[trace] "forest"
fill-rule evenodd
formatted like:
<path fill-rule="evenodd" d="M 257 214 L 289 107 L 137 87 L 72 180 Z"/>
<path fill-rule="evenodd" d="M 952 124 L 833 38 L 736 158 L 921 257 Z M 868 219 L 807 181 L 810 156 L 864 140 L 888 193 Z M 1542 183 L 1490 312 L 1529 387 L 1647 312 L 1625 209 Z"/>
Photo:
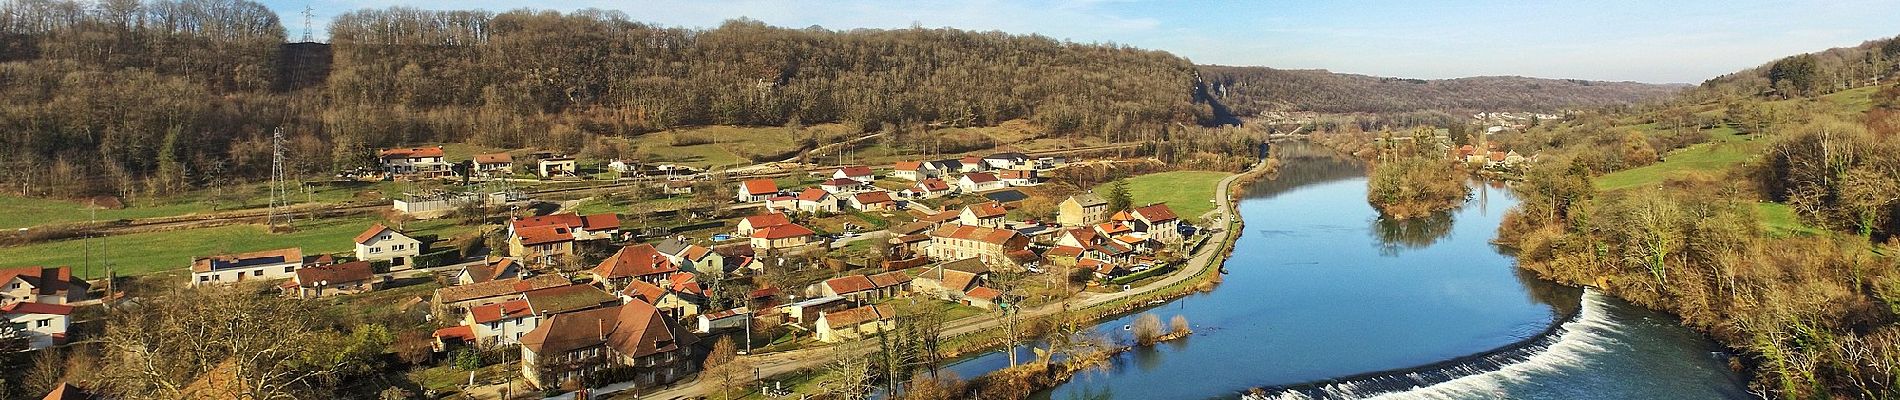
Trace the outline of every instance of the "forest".
<path fill-rule="evenodd" d="M 1321 70 L 1292 70 L 1261 67 L 1201 66 L 1199 70 L 1212 95 L 1238 115 L 1248 116 L 1277 111 L 1309 111 L 1327 113 L 1400 113 L 1429 110 L 1482 112 L 1487 111 L 1529 111 L 1552 112 L 1664 99 L 1687 86 L 1499 76 L 1433 80 L 1393 78 L 1337 73 Z"/>

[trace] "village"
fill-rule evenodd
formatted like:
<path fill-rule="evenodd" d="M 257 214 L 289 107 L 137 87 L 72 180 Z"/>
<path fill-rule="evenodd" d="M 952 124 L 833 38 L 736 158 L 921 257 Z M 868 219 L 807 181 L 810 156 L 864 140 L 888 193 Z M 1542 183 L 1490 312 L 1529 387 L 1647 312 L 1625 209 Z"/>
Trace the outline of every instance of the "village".
<path fill-rule="evenodd" d="M 478 359 L 482 369 L 505 368 L 510 375 L 484 379 L 484 384 L 503 383 L 508 393 L 553 393 L 616 385 L 653 390 L 694 378 L 712 340 L 725 336 L 750 354 L 830 346 L 876 336 L 903 314 L 922 309 L 952 319 L 990 319 L 1011 309 L 1049 304 L 1086 292 L 1117 292 L 1173 271 L 1208 235 L 1165 203 L 1136 203 L 1126 188 L 1080 190 L 1057 199 L 1037 199 L 1047 175 L 1073 164 L 1067 158 L 1008 152 L 871 166 L 853 165 L 772 177 L 730 179 L 679 165 L 643 166 L 626 159 L 605 163 L 633 189 L 668 196 L 722 197 L 716 211 L 674 211 L 672 228 L 653 228 L 651 218 L 623 210 L 581 213 L 569 202 L 541 203 L 496 184 L 524 174 L 551 179 L 577 179 L 576 158 L 557 154 L 479 154 L 465 160 L 450 160 L 440 146 L 378 150 L 380 169 L 346 174 L 360 180 L 462 182 L 465 189 L 392 200 L 387 213 L 396 217 L 362 226 L 348 252 L 307 252 L 304 246 L 197 256 L 189 261 L 186 287 L 237 286 L 310 301 L 365 296 L 431 282 L 440 286 L 402 305 L 425 309 L 433 330 L 430 346 L 440 360 Z M 126 295 L 76 277 L 71 267 L 20 266 L 0 269 L 0 309 L 32 350 L 61 346 L 92 335 L 75 318 L 75 309 Z M 443 251 L 447 241 L 401 229 L 404 222 L 463 217 L 471 210 L 500 215 L 500 227 L 482 236 L 483 252 Z M 1039 215 L 1021 209 L 1030 200 L 1057 204 Z"/>

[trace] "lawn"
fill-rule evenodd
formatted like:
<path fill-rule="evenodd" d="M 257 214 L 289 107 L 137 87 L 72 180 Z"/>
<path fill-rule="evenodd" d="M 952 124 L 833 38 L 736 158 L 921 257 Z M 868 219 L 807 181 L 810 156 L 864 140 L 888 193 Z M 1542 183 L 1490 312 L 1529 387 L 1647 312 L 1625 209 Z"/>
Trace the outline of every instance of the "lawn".
<path fill-rule="evenodd" d="M 1202 171 L 1172 171 L 1127 178 L 1132 197 L 1136 206 L 1152 203 L 1165 203 L 1179 216 L 1190 222 L 1199 223 L 1201 216 L 1214 209 L 1213 199 L 1220 181 L 1231 174 L 1224 172 Z M 1110 192 L 1111 182 L 1094 188 L 1096 193 L 1105 195 Z"/>
<path fill-rule="evenodd" d="M 1769 202 L 1758 203 L 1757 207 L 1763 227 L 1771 236 L 1780 237 L 1817 235 L 1825 233 L 1825 231 L 1803 223 L 1793 209 L 1785 204 Z"/>
<path fill-rule="evenodd" d="M 77 273 L 89 278 L 105 276 L 101 260 L 110 260 L 121 277 L 171 271 L 183 271 L 194 257 L 225 253 L 246 252 L 300 246 L 306 254 L 330 253 L 353 250 L 352 238 L 378 220 L 368 217 L 298 222 L 296 232 L 277 234 L 267 233 L 261 225 L 241 225 L 122 235 L 95 240 L 70 240 L 0 248 L 0 258 L 5 266 L 37 265 L 74 267 Z M 472 229 L 449 220 L 409 222 L 405 228 L 414 235 L 435 235 L 445 239 Z M 90 248 L 95 268 L 86 268 Z"/>
<path fill-rule="evenodd" d="M 1668 179 L 1694 173 L 1718 173 L 1745 160 L 1754 154 L 1759 144 L 1754 142 L 1732 142 L 1728 143 L 1702 143 L 1678 150 L 1669 154 L 1663 162 L 1604 175 L 1598 178 L 1595 183 L 1598 189 L 1605 191 L 1613 191 L 1637 187 L 1658 185 Z M 1736 135 L 1722 135 L 1731 137 Z"/>
<path fill-rule="evenodd" d="M 78 223 L 95 219 L 99 221 L 165 217 L 268 207 L 269 197 L 266 183 L 236 185 L 221 189 L 203 189 L 155 198 L 124 198 L 127 208 L 112 210 L 98 210 L 95 215 L 86 209 L 86 204 L 80 201 L 0 195 L 0 229 L 12 229 L 51 224 Z M 410 182 L 323 182 L 307 185 L 298 185 L 290 188 L 289 200 L 295 204 L 314 203 L 340 203 L 364 200 L 377 200 L 395 197 L 406 191 L 417 191 L 420 185 Z M 237 194 L 220 197 L 220 191 Z"/>
<path fill-rule="evenodd" d="M 582 215 L 588 215 L 606 213 L 624 214 L 630 212 L 636 204 L 647 210 L 652 211 L 670 210 L 682 208 L 692 200 L 690 196 L 677 196 L 638 201 L 632 200 L 630 195 L 623 195 L 618 201 L 610 202 L 605 201 L 599 197 L 591 197 L 584 200 L 573 211 Z"/>
<path fill-rule="evenodd" d="M 0 229 L 14 229 L 56 223 L 84 222 L 96 217 L 86 209 L 86 204 L 73 201 L 0 195 Z M 209 206 L 200 202 L 181 203 L 133 207 L 115 210 L 97 210 L 96 219 L 103 221 L 181 215 L 209 211 Z"/>
<path fill-rule="evenodd" d="M 808 127 L 802 132 L 795 132 L 792 128 L 776 127 L 705 126 L 642 135 L 633 139 L 633 143 L 640 158 L 650 163 L 675 163 L 704 168 L 741 166 L 753 163 L 755 157 L 789 154 L 797 149 L 797 140 L 803 135 L 815 134 L 825 137 L 842 133 L 845 129 L 842 125 L 826 124 Z M 686 138 L 691 145 L 674 146 L 676 136 Z"/>

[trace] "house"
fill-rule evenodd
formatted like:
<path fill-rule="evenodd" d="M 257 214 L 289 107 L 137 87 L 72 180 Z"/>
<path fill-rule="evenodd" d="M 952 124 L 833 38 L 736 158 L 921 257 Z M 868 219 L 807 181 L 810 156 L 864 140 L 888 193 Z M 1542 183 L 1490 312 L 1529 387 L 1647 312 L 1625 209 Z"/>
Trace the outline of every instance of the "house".
<path fill-rule="evenodd" d="M 912 282 L 916 293 L 948 301 L 961 301 L 970 290 L 981 286 L 983 281 L 987 279 L 989 270 L 981 261 L 974 259 L 964 259 L 943 263 L 929 267 L 920 272 Z"/>
<path fill-rule="evenodd" d="M 865 189 L 867 186 L 864 182 L 856 180 L 844 178 L 834 178 L 821 183 L 819 187 L 824 191 L 836 194 L 845 194 L 857 192 Z"/>
<path fill-rule="evenodd" d="M 669 275 L 680 270 L 676 264 L 650 244 L 639 244 L 621 247 L 614 255 L 604 260 L 593 270 L 594 280 L 609 290 L 618 290 L 625 287 L 629 282 L 637 280 L 659 285 Z"/>
<path fill-rule="evenodd" d="M 90 286 L 85 280 L 72 278 L 70 267 L 46 268 L 35 266 L 0 269 L 0 304 L 9 304 L 21 302 L 30 302 L 60 305 L 83 301 Z"/>
<path fill-rule="evenodd" d="M 980 157 L 972 156 L 966 156 L 956 160 L 960 166 L 958 171 L 962 173 L 968 173 L 985 171 L 991 169 Z"/>
<path fill-rule="evenodd" d="M 750 236 L 750 243 L 755 250 L 769 253 L 783 251 L 795 251 L 812 244 L 812 240 L 816 233 L 808 228 L 795 224 L 786 224 L 762 228 L 754 231 Z"/>
<path fill-rule="evenodd" d="M 1013 152 L 1004 152 L 990 155 L 981 159 L 984 165 L 990 169 L 1001 170 L 1030 169 L 1034 167 L 1031 163 L 1032 159 L 1023 153 Z"/>
<path fill-rule="evenodd" d="M 683 236 L 679 236 L 669 240 L 661 240 L 652 244 L 656 250 L 673 262 L 683 271 L 718 273 L 726 272 L 724 264 L 724 256 L 707 247 L 692 243 Z"/>
<path fill-rule="evenodd" d="M 746 203 L 761 202 L 778 195 L 779 190 L 775 182 L 770 179 L 754 179 L 741 182 L 736 193 L 736 200 L 741 203 Z"/>
<path fill-rule="evenodd" d="M 839 203 L 836 198 L 832 196 L 831 192 L 818 188 L 807 188 L 799 193 L 797 197 L 796 209 L 799 211 L 816 213 L 821 212 L 837 212 L 840 210 Z"/>
<path fill-rule="evenodd" d="M 921 169 L 931 171 L 932 176 L 940 177 L 955 173 L 969 172 L 964 170 L 963 164 L 959 160 L 953 159 L 944 159 L 946 160 L 929 161 L 922 163 Z"/>
<path fill-rule="evenodd" d="M 558 275 L 548 274 L 524 278 L 508 278 L 442 288 L 436 290 L 431 298 L 432 311 L 459 316 L 476 306 L 499 303 L 517 298 L 519 293 L 545 288 L 570 285 L 572 281 Z"/>
<path fill-rule="evenodd" d="M 913 209 L 908 212 L 920 222 L 925 222 L 931 224 L 931 230 L 947 224 L 954 224 L 961 220 L 961 211 L 950 211 L 938 212 L 933 214 Z"/>
<path fill-rule="evenodd" d="M 812 326 L 820 315 L 827 312 L 837 311 L 850 308 L 854 305 L 845 298 L 836 296 L 822 296 L 783 306 L 779 309 L 788 317 L 787 323 L 808 327 Z"/>
<path fill-rule="evenodd" d="M 899 236 L 889 239 L 893 247 L 893 253 L 901 258 L 906 258 L 921 257 L 925 252 L 930 240 L 930 236 L 926 233 L 917 233 Z M 893 262 L 897 260 L 887 260 L 887 262 Z"/>
<path fill-rule="evenodd" d="M 735 231 L 736 236 L 749 236 L 757 230 L 769 227 L 785 225 L 792 224 L 785 214 L 775 213 L 769 213 L 744 217 L 738 224 Z"/>
<path fill-rule="evenodd" d="M 859 302 L 874 300 L 881 298 L 876 291 L 877 287 L 869 278 L 863 275 L 850 275 L 826 280 L 819 285 L 821 296 L 836 296 Z"/>
<path fill-rule="evenodd" d="M 358 260 L 367 261 L 388 261 L 392 267 L 411 265 L 414 258 L 422 253 L 423 249 L 420 241 L 381 224 L 377 223 L 355 237 L 355 255 Z"/>
<path fill-rule="evenodd" d="M 978 286 L 965 292 L 959 303 L 986 310 L 991 309 L 998 303 L 1001 298 L 1003 293 L 1001 291 L 985 286 Z"/>
<path fill-rule="evenodd" d="M 978 172 L 966 174 L 959 178 L 958 185 L 962 192 L 967 193 L 971 193 L 1001 189 L 1007 186 L 995 175 L 987 172 Z"/>
<path fill-rule="evenodd" d="M 1074 246 L 1058 245 L 1047 250 L 1042 255 L 1047 262 L 1056 267 L 1075 267 L 1086 249 Z"/>
<path fill-rule="evenodd" d="M 890 271 L 886 272 L 867 276 L 874 286 L 877 296 L 886 298 L 898 296 L 910 291 L 914 280 L 912 276 L 902 271 Z"/>
<path fill-rule="evenodd" d="M 895 209 L 897 203 L 890 197 L 889 192 L 881 191 L 871 191 L 867 192 L 859 193 L 850 198 L 851 206 L 855 209 L 862 211 L 889 211 Z"/>
<path fill-rule="evenodd" d="M 636 175 L 640 172 L 640 166 L 636 160 L 628 159 L 620 159 L 616 158 L 611 160 L 607 165 L 608 170 L 621 176 Z"/>
<path fill-rule="evenodd" d="M 0 315 L 6 323 L 19 329 L 18 334 L 25 338 L 28 350 L 37 350 L 66 343 L 70 319 L 75 307 L 70 305 L 32 302 L 14 302 L 0 306 Z"/>
<path fill-rule="evenodd" d="M 890 175 L 891 177 L 913 181 L 920 181 L 924 179 L 940 176 L 942 171 L 937 169 L 926 167 L 926 162 L 910 161 L 900 161 L 895 164 Z"/>
<path fill-rule="evenodd" d="M 673 179 L 665 181 L 662 185 L 664 193 L 670 195 L 688 195 L 693 193 L 694 187 L 694 182 L 686 180 Z"/>
<path fill-rule="evenodd" d="M 572 254 L 575 242 L 611 239 L 620 232 L 620 222 L 617 215 L 609 213 L 582 216 L 571 213 L 558 214 L 514 219 L 509 224 L 509 239 L 510 255 L 537 263 L 548 264 L 559 261 L 559 257 Z"/>
<path fill-rule="evenodd" d="M 618 293 L 621 299 L 628 302 L 644 302 L 657 308 L 665 315 L 675 320 L 699 314 L 705 300 L 705 291 L 694 282 L 684 278 L 680 281 L 691 284 L 675 284 L 673 278 L 659 284 L 640 281 L 632 281 Z M 671 276 L 691 277 L 691 273 L 677 273 Z"/>
<path fill-rule="evenodd" d="M 226 284 L 241 282 L 284 279 L 290 278 L 296 269 L 302 267 L 304 259 L 301 248 L 287 248 L 282 249 L 236 254 L 195 258 L 191 266 L 192 274 L 191 285 Z"/>
<path fill-rule="evenodd" d="M 1084 258 L 1077 261 L 1076 268 L 1083 270 L 1090 271 L 1095 279 L 1104 281 L 1125 276 L 1129 271 L 1119 263 L 1111 261 L 1092 258 Z"/>
<path fill-rule="evenodd" d="M 719 254 L 726 269 L 730 270 L 749 269 L 756 273 L 764 270 L 765 264 L 756 258 L 756 252 L 749 243 L 743 243 L 717 246 L 712 248 L 713 252 Z"/>
<path fill-rule="evenodd" d="M 1032 186 L 1040 183 L 1035 170 L 1005 170 L 998 173 L 998 178 L 1002 180 L 1006 186 Z"/>
<path fill-rule="evenodd" d="M 707 314 L 702 314 L 697 317 L 697 326 L 696 333 L 709 333 L 716 330 L 739 329 L 746 327 L 748 321 L 753 316 L 748 307 L 741 306 L 736 308 Z"/>
<path fill-rule="evenodd" d="M 881 304 L 860 307 L 842 311 L 821 313 L 816 322 L 814 331 L 819 341 L 827 343 L 836 343 L 878 333 L 893 327 L 896 314 L 894 307 Z"/>
<path fill-rule="evenodd" d="M 862 166 L 850 166 L 836 169 L 831 176 L 835 179 L 848 179 L 857 181 L 863 184 L 869 184 L 875 181 L 876 177 L 874 172 L 868 167 Z"/>
<path fill-rule="evenodd" d="M 1101 197 L 1092 192 L 1088 192 L 1071 196 L 1058 204 L 1058 222 L 1066 226 L 1085 226 L 1104 222 L 1108 216 L 1107 211 L 1109 203 Z"/>
<path fill-rule="evenodd" d="M 519 339 L 539 325 L 540 317 L 535 314 L 526 300 L 519 298 L 502 302 L 471 307 L 462 320 L 462 326 L 468 328 L 470 337 L 468 339 L 481 348 L 520 344 Z"/>
<path fill-rule="evenodd" d="M 292 279 L 283 283 L 280 288 L 285 295 L 299 298 L 308 299 L 337 295 L 364 293 L 376 290 L 385 281 L 382 276 L 377 275 L 371 263 L 367 261 L 356 261 L 322 266 L 314 266 L 297 269 Z"/>
<path fill-rule="evenodd" d="M 1159 203 L 1146 206 L 1133 208 L 1127 212 L 1131 218 L 1130 224 L 1138 231 L 1146 233 L 1148 238 L 1166 243 L 1174 243 L 1182 240 L 1179 228 L 1180 220 L 1171 209 L 1167 207 L 1165 203 Z"/>
<path fill-rule="evenodd" d="M 1057 246 L 1063 246 L 1083 248 L 1098 244 L 1104 239 L 1097 234 L 1094 227 L 1079 227 L 1077 228 L 1067 229 L 1059 233 L 1055 242 Z"/>
<path fill-rule="evenodd" d="M 40 400 L 101 400 L 109 398 L 66 382 L 62 382 L 45 396 Z"/>
<path fill-rule="evenodd" d="M 999 265 L 1008 263 L 1007 252 L 1026 248 L 1029 239 L 1012 230 L 962 225 L 945 225 L 931 232 L 931 242 L 926 251 L 929 257 L 940 260 L 972 258 L 977 258 L 986 263 Z"/>
<path fill-rule="evenodd" d="M 418 174 L 430 176 L 442 175 L 450 172 L 451 166 L 444 160 L 445 154 L 441 146 L 433 147 L 403 148 L 387 149 L 379 151 L 378 158 L 385 172 L 392 174 Z"/>
<path fill-rule="evenodd" d="M 522 271 L 521 265 L 511 258 L 496 258 L 481 264 L 468 266 L 457 272 L 454 279 L 457 285 L 465 285 L 509 278 L 520 278 Z"/>
<path fill-rule="evenodd" d="M 1008 209 L 997 203 L 980 203 L 967 206 L 958 214 L 958 221 L 961 225 L 994 228 L 1003 228 L 1007 222 Z"/>
<path fill-rule="evenodd" d="M 766 209 L 772 212 L 781 212 L 783 213 L 796 212 L 798 203 L 797 197 L 793 195 L 780 195 L 766 199 Z"/>
<path fill-rule="evenodd" d="M 950 184 L 939 178 L 927 178 L 910 187 L 903 190 L 900 195 L 907 198 L 920 199 L 926 199 L 940 197 L 949 194 L 951 190 Z"/>
<path fill-rule="evenodd" d="M 514 219 L 510 224 L 511 229 L 516 228 L 538 226 L 563 226 L 569 228 L 575 240 L 579 241 L 610 240 L 620 233 L 621 222 L 618 215 L 613 213 L 605 213 L 586 215 L 580 215 L 573 213 L 565 213 Z"/>
<path fill-rule="evenodd" d="M 574 177 L 577 173 L 577 163 L 576 159 L 572 157 L 560 156 L 561 157 L 544 158 L 537 161 L 537 175 L 543 178 Z"/>
<path fill-rule="evenodd" d="M 555 387 L 566 382 L 584 382 L 610 369 L 617 371 L 614 375 L 628 377 L 637 387 L 654 387 L 674 382 L 693 373 L 695 363 L 690 356 L 697 338 L 660 313 L 651 305 L 640 302 L 630 302 L 623 305 L 551 316 L 521 338 L 521 359 L 523 376 L 536 387 Z"/>
<path fill-rule="evenodd" d="M 473 169 L 475 173 L 484 176 L 504 176 L 511 175 L 513 170 L 513 160 L 512 155 L 505 153 L 493 153 L 489 154 L 481 154 L 473 156 Z"/>

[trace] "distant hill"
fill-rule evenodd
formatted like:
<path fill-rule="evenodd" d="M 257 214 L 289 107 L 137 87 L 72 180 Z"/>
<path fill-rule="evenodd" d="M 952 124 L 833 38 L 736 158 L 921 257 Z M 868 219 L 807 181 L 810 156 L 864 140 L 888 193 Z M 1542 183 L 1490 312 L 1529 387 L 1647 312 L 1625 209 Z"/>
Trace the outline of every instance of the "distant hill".
<path fill-rule="evenodd" d="M 1209 87 L 1210 94 L 1237 115 L 1256 115 L 1265 111 L 1309 111 L 1331 113 L 1365 112 L 1384 113 L 1436 110 L 1449 111 L 1551 111 L 1612 105 L 1666 97 L 1689 87 L 1681 84 L 1655 84 L 1498 76 L 1432 80 L 1396 78 L 1336 73 L 1323 70 L 1295 70 L 1260 67 L 1198 66 L 1198 70 Z"/>
<path fill-rule="evenodd" d="M 1836 48 L 1781 58 L 1754 68 L 1723 75 L 1704 82 L 1695 92 L 1718 96 L 1766 96 L 1782 98 L 1817 96 L 1892 81 L 1893 76 L 1900 71 L 1900 36 L 1864 42 L 1857 46 Z"/>

